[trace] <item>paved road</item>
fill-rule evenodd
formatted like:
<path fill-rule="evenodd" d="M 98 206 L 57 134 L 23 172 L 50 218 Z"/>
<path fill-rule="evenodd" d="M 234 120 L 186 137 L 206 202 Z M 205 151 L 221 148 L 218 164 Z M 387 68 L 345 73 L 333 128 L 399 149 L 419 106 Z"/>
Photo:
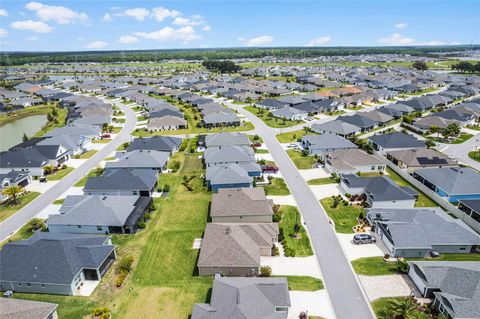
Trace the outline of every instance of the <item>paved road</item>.
<path fill-rule="evenodd" d="M 2 241 L 25 224 L 28 220 L 32 218 L 55 200 L 76 183 L 76 181 L 83 177 L 101 161 L 105 158 L 119 146 L 123 143 L 131 140 L 131 133 L 134 129 L 136 124 L 136 113 L 124 104 L 114 102 L 125 114 L 126 120 L 125 125 L 117 136 L 101 150 L 96 153 L 84 163 L 62 179 L 48 190 L 26 206 L 0 224 L 0 241 Z M 113 101 L 106 101 L 111 103 Z"/>
<path fill-rule="evenodd" d="M 237 105 L 227 102 L 222 102 L 244 115 L 255 125 L 257 134 L 264 140 L 274 160 L 278 166 L 296 201 L 307 226 L 315 253 L 319 263 L 333 308 L 337 318 L 342 319 L 365 319 L 374 318 L 370 306 L 344 253 L 335 233 L 329 223 L 326 214 L 309 187 L 275 137 L 276 130 L 269 127 L 254 115 Z"/>
<path fill-rule="evenodd" d="M 458 144 L 438 144 L 436 149 L 446 154 L 452 158 L 459 160 L 459 161 L 480 171 L 480 163 L 468 157 L 469 152 L 480 148 L 480 132 L 465 142 Z"/>

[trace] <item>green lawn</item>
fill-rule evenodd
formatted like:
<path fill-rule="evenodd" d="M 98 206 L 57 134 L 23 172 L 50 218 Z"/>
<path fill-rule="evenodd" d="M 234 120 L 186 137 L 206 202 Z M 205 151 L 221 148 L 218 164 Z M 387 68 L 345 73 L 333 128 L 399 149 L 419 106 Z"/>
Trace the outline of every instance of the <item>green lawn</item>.
<path fill-rule="evenodd" d="M 433 140 L 437 142 L 448 144 L 460 144 L 468 140 L 474 136 L 474 135 L 467 133 L 461 133 L 461 134 L 452 140 L 444 141 L 443 139 L 439 138 L 434 138 Z"/>
<path fill-rule="evenodd" d="M 135 106 L 131 108 L 133 111 L 138 112 L 143 110 L 144 108 L 140 106 Z"/>
<path fill-rule="evenodd" d="M 37 192 L 29 192 L 22 195 L 17 198 L 17 204 L 13 205 L 11 201 L 8 201 L 0 205 L 0 222 L 4 221 L 6 219 L 12 215 L 32 201 L 41 194 Z"/>
<path fill-rule="evenodd" d="M 472 151 L 468 153 L 468 156 L 472 159 L 478 162 L 480 162 L 480 151 Z"/>
<path fill-rule="evenodd" d="M 408 186 L 415 190 L 419 193 L 419 195 L 418 199 L 415 204 L 415 207 L 438 207 L 438 204 L 432 200 L 428 197 L 422 192 L 405 180 L 395 172 L 391 169 L 387 167 L 388 178 L 389 177 L 396 183 L 401 186 Z"/>
<path fill-rule="evenodd" d="M 252 106 L 246 106 L 244 109 L 250 112 L 259 118 L 267 125 L 271 127 L 277 128 L 281 128 L 293 126 L 303 123 L 305 123 L 302 121 L 293 121 L 276 118 L 270 115 L 268 111 L 266 110 L 260 111 L 263 109 L 256 108 Z"/>
<path fill-rule="evenodd" d="M 58 171 L 51 173 L 53 174 L 46 175 L 48 181 L 55 181 L 59 180 L 63 178 L 74 170 L 74 168 L 72 167 L 67 167 L 67 168 L 56 170 Z"/>
<path fill-rule="evenodd" d="M 316 162 L 317 161 L 314 156 L 309 155 L 305 156 L 299 151 L 291 149 L 290 149 L 286 151 L 288 152 L 287 153 L 292 160 L 295 165 L 298 169 L 309 169 L 313 167 L 313 166 Z"/>
<path fill-rule="evenodd" d="M 336 180 L 329 177 L 325 177 L 327 178 L 320 178 L 308 180 L 307 183 L 310 185 L 324 185 L 329 184 L 338 183 Z"/>
<path fill-rule="evenodd" d="M 332 208 L 333 199 L 330 197 L 319 200 L 326 212 L 329 217 L 334 223 L 336 232 L 340 233 L 353 234 L 352 228 L 357 225 L 357 217 L 362 213 L 364 213 L 364 209 L 360 206 L 356 205 L 351 205 L 345 206 L 341 202 L 336 208 Z"/>
<path fill-rule="evenodd" d="M 83 177 L 74 184 L 74 187 L 84 187 L 86 184 L 88 177 L 98 176 L 100 175 L 102 171 L 97 168 L 93 169 L 87 174 L 87 175 Z"/>
<path fill-rule="evenodd" d="M 371 276 L 397 274 L 397 262 L 386 262 L 380 257 L 367 257 L 358 259 L 352 261 L 352 265 L 356 273 L 360 275 L 367 275 Z M 437 258 L 406 258 L 407 261 L 476 261 L 480 262 L 480 254 L 442 254 Z"/>
<path fill-rule="evenodd" d="M 374 300 L 371 304 L 377 318 L 380 319 L 388 319 L 395 318 L 388 314 L 389 310 L 388 306 L 391 301 L 398 301 L 406 299 L 406 297 L 388 297 L 386 298 L 381 298 Z M 423 312 L 418 308 L 414 313 L 407 317 L 399 317 L 397 318 L 420 319 L 431 319 L 432 317 Z"/>
<path fill-rule="evenodd" d="M 34 233 L 31 229 L 28 224 L 24 224 L 20 229 L 11 236 L 2 242 L 0 242 L 0 248 L 1 248 L 6 244 L 13 241 L 21 240 L 26 239 L 32 236 Z"/>
<path fill-rule="evenodd" d="M 287 278 L 288 284 L 288 289 L 292 291 L 317 291 L 325 288 L 324 287 L 322 280 L 320 279 L 308 276 L 272 276 L 275 277 L 280 277 Z"/>
<path fill-rule="evenodd" d="M 282 241 L 285 250 L 292 250 L 294 256 L 299 257 L 311 256 L 313 253 L 308 235 L 302 224 L 300 214 L 297 208 L 293 206 L 283 205 L 280 209 L 278 213 L 281 217 L 279 224 L 279 229 L 283 234 L 284 238 Z M 296 223 L 300 226 L 300 228 L 297 234 L 294 233 L 294 227 Z"/>
<path fill-rule="evenodd" d="M 92 143 L 99 144 L 105 144 L 109 143 L 112 139 L 106 138 L 101 138 L 103 139 L 98 139 L 92 140 Z"/>
<path fill-rule="evenodd" d="M 188 155 L 194 159 L 186 159 L 181 152 L 178 156 L 181 166 L 177 173 L 162 174 L 161 183 L 171 185 L 170 197 L 164 198 L 154 198 L 157 209 L 145 229 L 134 235 L 113 235 L 113 241 L 117 246 L 117 256 L 129 253 L 135 257 L 134 267 L 121 288 L 116 288 L 113 284 L 115 280 L 114 264 L 90 297 L 54 296 L 49 295 L 15 294 L 15 297 L 59 303 L 59 317 L 68 319 L 89 317 L 93 308 L 106 305 L 112 312 L 112 318 L 187 318 L 191 313 L 194 304 L 208 301 L 209 291 L 212 286 L 212 277 L 200 277 L 196 275 L 196 262 L 199 251 L 191 248 L 195 238 L 201 238 L 207 221 L 209 203 L 212 195 L 203 186 L 203 181 L 200 176 L 205 172 L 198 168 L 197 154 Z M 195 177 L 190 183 L 193 187 L 193 191 L 189 191 L 181 184 L 184 175 Z"/>
<path fill-rule="evenodd" d="M 406 95 L 411 96 L 416 96 L 421 95 L 432 92 L 439 90 L 439 88 L 430 88 L 416 92 L 412 93 L 406 93 Z"/>
<path fill-rule="evenodd" d="M 283 196 L 290 195 L 290 192 L 285 182 L 282 178 L 272 178 L 271 180 L 271 184 L 264 186 L 263 186 L 267 195 L 276 196 Z"/>
<path fill-rule="evenodd" d="M 267 154 L 270 152 L 266 149 L 255 149 L 255 153 L 260 154 Z"/>
<path fill-rule="evenodd" d="M 114 117 L 113 120 L 113 122 L 118 123 L 125 123 L 126 121 L 126 119 L 124 118 L 118 118 Z"/>
<path fill-rule="evenodd" d="M 307 134 L 315 134 L 317 133 L 309 132 L 308 132 L 302 129 L 303 130 L 299 130 L 291 132 L 281 133 L 276 135 L 277 140 L 281 143 L 288 143 L 295 142 Z"/>
<path fill-rule="evenodd" d="M 256 135 L 247 135 L 251 142 L 254 143 L 258 142 L 259 143 L 263 143 L 263 139 L 260 136 Z"/>
<path fill-rule="evenodd" d="M 87 159 L 94 155 L 96 152 L 97 154 L 97 150 L 90 150 L 88 151 L 83 153 L 79 155 L 77 155 L 73 158 L 78 159 Z"/>
<path fill-rule="evenodd" d="M 139 116 L 137 116 L 137 121 L 144 121 L 148 119 L 143 115 Z"/>
<path fill-rule="evenodd" d="M 480 131 L 480 124 L 477 124 L 473 125 L 467 125 L 466 127 L 473 130 Z"/>
<path fill-rule="evenodd" d="M 53 121 L 49 122 L 45 125 L 42 128 L 42 129 L 35 133 L 33 137 L 40 137 L 44 135 L 53 129 L 65 126 L 67 114 L 68 110 L 66 108 L 62 108 L 54 107 L 54 106 L 50 104 L 49 108 L 48 108 L 50 113 L 54 108 L 56 110 L 57 114 Z"/>
<path fill-rule="evenodd" d="M 58 205 L 62 205 L 64 203 L 65 199 L 66 198 L 60 198 L 62 199 L 58 199 L 52 202 L 52 204 Z"/>

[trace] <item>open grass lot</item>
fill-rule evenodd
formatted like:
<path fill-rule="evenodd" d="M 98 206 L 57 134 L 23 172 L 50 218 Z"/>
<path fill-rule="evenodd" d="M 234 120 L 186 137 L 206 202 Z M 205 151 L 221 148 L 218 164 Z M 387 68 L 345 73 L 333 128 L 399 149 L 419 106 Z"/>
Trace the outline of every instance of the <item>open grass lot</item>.
<path fill-rule="evenodd" d="M 172 190 L 167 198 L 155 198 L 156 211 L 147 225 L 146 229 L 134 235 L 113 235 L 113 241 L 117 246 L 117 255 L 132 254 L 135 258 L 134 268 L 120 289 L 114 286 L 115 274 L 112 267 L 94 292 L 90 297 L 79 297 L 21 294 L 14 295 L 21 298 L 59 303 L 58 313 L 60 318 L 83 318 L 90 315 L 94 307 L 105 306 L 112 310 L 112 318 L 189 318 L 194 302 L 207 302 L 207 297 L 212 284 L 212 277 L 196 277 L 196 262 L 198 251 L 192 249 L 194 239 L 202 237 L 208 214 L 208 208 L 211 195 L 203 186 L 203 180 L 199 177 L 204 171 L 199 166 L 198 154 L 186 155 L 182 153 L 175 156 L 181 163 L 180 169 L 175 173 L 161 175 L 161 184 L 169 184 Z M 184 175 L 195 177 L 190 183 L 194 191 L 188 191 L 181 183 Z"/>
<path fill-rule="evenodd" d="M 271 180 L 271 184 L 264 186 L 263 186 L 265 190 L 266 195 L 277 196 L 283 196 L 290 195 L 290 192 L 285 182 L 282 178 L 272 178 Z"/>
<path fill-rule="evenodd" d="M 299 139 L 308 134 L 316 134 L 312 132 L 308 132 L 305 130 L 297 130 L 297 131 L 282 133 L 276 135 L 277 140 L 281 143 L 288 143 L 295 142 Z"/>
<path fill-rule="evenodd" d="M 327 178 L 320 178 L 308 180 L 307 183 L 310 185 L 322 185 L 338 183 L 336 180 L 329 177 L 325 177 Z"/>
<path fill-rule="evenodd" d="M 308 235 L 305 229 L 302 225 L 301 218 L 300 214 L 297 208 L 293 206 L 283 205 L 280 209 L 278 213 L 282 217 L 279 223 L 279 227 L 285 239 L 281 242 L 284 244 L 284 249 L 292 251 L 294 256 L 301 257 L 309 256 L 313 255 L 313 253 Z M 295 224 L 299 224 L 299 231 L 295 234 L 294 228 Z"/>
<path fill-rule="evenodd" d="M 47 175 L 47 180 L 52 181 L 60 180 L 61 179 L 73 171 L 75 169 L 72 167 L 68 167 L 66 168 L 60 169 L 56 171 L 51 174 Z"/>
<path fill-rule="evenodd" d="M 415 190 L 419 193 L 419 195 L 418 199 L 415 204 L 415 207 L 438 207 L 438 204 L 432 200 L 423 193 L 408 182 L 405 180 L 391 169 L 387 166 L 387 171 L 388 177 L 389 177 L 396 183 L 401 186 L 408 186 Z"/>
<path fill-rule="evenodd" d="M 94 155 L 97 151 L 98 150 L 92 150 L 85 152 L 79 155 L 77 155 L 76 154 L 75 159 L 87 159 Z"/>
<path fill-rule="evenodd" d="M 260 111 L 263 109 L 256 108 L 252 106 L 248 106 L 244 109 L 250 112 L 259 118 L 267 125 L 274 128 L 281 128 L 293 126 L 303 123 L 303 121 L 293 121 L 276 118 L 270 115 L 268 111 L 266 110 Z"/>
<path fill-rule="evenodd" d="M 367 275 L 371 276 L 382 275 L 389 275 L 397 273 L 397 262 L 386 262 L 380 257 L 365 257 L 367 258 L 362 258 L 352 261 L 352 265 L 356 273 L 360 275 Z M 439 257 L 434 259 L 430 258 L 406 258 L 407 261 L 476 261 L 480 262 L 480 254 L 441 254 Z"/>
<path fill-rule="evenodd" d="M 434 141 L 447 144 L 460 144 L 468 140 L 474 136 L 474 135 L 467 133 L 462 133 L 452 140 L 448 140 L 446 141 L 442 139 L 436 138 L 434 138 Z"/>
<path fill-rule="evenodd" d="M 22 195 L 18 196 L 16 205 L 13 205 L 11 201 L 7 201 L 4 203 L 0 205 L 0 222 L 4 221 L 6 219 L 12 215 L 32 201 L 41 194 L 37 192 L 29 192 Z"/>
<path fill-rule="evenodd" d="M 315 291 L 319 290 L 324 289 L 324 286 L 322 280 L 320 279 L 308 276 L 272 276 L 275 277 L 282 277 L 287 278 L 289 291 L 290 290 L 295 291 Z"/>
<path fill-rule="evenodd" d="M 387 298 L 381 298 L 376 300 L 371 303 L 371 305 L 375 314 L 378 319 L 404 318 L 413 319 L 431 319 L 432 317 L 426 314 L 418 309 L 414 310 L 413 313 L 405 317 L 401 316 L 397 317 L 391 316 L 389 308 L 389 304 L 393 301 L 401 301 L 406 299 L 406 297 L 389 297 Z"/>
<path fill-rule="evenodd" d="M 296 150 L 290 149 L 286 151 L 288 152 L 287 153 L 292 160 L 295 165 L 298 169 L 310 169 L 316 162 L 316 160 L 314 156 L 308 155 L 303 155 L 302 152 Z"/>
<path fill-rule="evenodd" d="M 340 202 L 336 208 L 332 208 L 333 199 L 329 197 L 320 200 L 321 203 L 326 212 L 329 217 L 334 223 L 336 232 L 340 233 L 344 233 L 348 234 L 353 232 L 352 228 L 357 224 L 357 217 L 365 211 L 361 206 L 355 205 L 349 205 L 345 206 Z"/>
<path fill-rule="evenodd" d="M 468 153 L 468 156 L 472 159 L 478 162 L 480 162 L 480 151 L 472 151 Z"/>

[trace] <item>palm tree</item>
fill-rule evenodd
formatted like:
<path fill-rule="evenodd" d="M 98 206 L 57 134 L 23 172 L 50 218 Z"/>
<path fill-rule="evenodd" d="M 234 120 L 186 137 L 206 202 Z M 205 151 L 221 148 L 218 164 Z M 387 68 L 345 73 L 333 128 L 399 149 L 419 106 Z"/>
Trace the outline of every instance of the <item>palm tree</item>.
<path fill-rule="evenodd" d="M 429 133 L 433 135 L 437 133 L 439 133 L 440 129 L 436 126 L 431 126 L 429 129 Z"/>
<path fill-rule="evenodd" d="M 42 229 L 46 226 L 45 224 L 45 220 L 41 218 L 36 217 L 29 220 L 28 223 L 29 228 L 33 231 L 37 231 Z"/>
<path fill-rule="evenodd" d="M 387 307 L 387 310 L 390 315 L 392 319 L 414 319 L 417 311 L 417 307 L 415 303 L 412 298 L 399 299 L 401 300 L 395 299 L 390 301 Z"/>
<path fill-rule="evenodd" d="M 461 129 L 459 124 L 457 123 L 452 123 L 447 126 L 447 131 L 449 131 L 451 135 L 456 136 L 459 134 Z"/>
<path fill-rule="evenodd" d="M 425 144 L 429 149 L 435 147 L 436 145 L 435 141 L 434 141 L 431 139 L 426 139 Z"/>
<path fill-rule="evenodd" d="M 14 205 L 18 204 L 17 203 L 17 196 L 23 192 L 23 188 L 20 186 L 16 185 L 12 185 L 7 187 L 6 187 L 2 190 L 2 194 L 8 197 L 11 197 Z"/>

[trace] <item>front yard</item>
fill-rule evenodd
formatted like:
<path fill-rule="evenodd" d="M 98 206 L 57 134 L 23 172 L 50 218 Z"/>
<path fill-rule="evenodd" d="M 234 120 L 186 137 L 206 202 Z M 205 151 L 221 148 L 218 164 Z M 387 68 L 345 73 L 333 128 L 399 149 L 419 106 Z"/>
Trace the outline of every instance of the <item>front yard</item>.
<path fill-rule="evenodd" d="M 48 175 L 46 175 L 48 181 L 56 181 L 61 179 L 73 171 L 75 169 L 72 167 L 65 167 L 67 168 L 62 168 L 57 170 Z"/>
<path fill-rule="evenodd" d="M 277 140 L 281 143 L 288 143 L 295 142 L 299 139 L 308 134 L 317 134 L 313 132 L 307 132 L 306 130 L 302 129 L 303 130 L 299 130 L 291 132 L 281 133 L 276 135 Z"/>
<path fill-rule="evenodd" d="M 317 159 L 313 156 L 309 155 L 305 155 L 300 151 L 290 149 L 286 151 L 288 152 L 287 153 L 292 160 L 295 165 L 298 169 L 309 169 L 313 167 L 313 166 L 317 161 Z"/>
<path fill-rule="evenodd" d="M 98 150 L 90 150 L 88 151 L 83 153 L 75 156 L 75 159 L 87 159 L 94 155 L 97 151 Z"/>
<path fill-rule="evenodd" d="M 335 226 L 335 231 L 339 233 L 343 233 L 348 234 L 353 233 L 353 227 L 357 225 L 357 219 L 360 215 L 364 216 L 364 208 L 360 206 L 356 205 L 345 205 L 341 200 L 335 208 L 334 205 L 334 199 L 328 197 L 320 200 L 323 207 L 329 217 L 333 222 Z"/>
<path fill-rule="evenodd" d="M 288 284 L 288 289 L 294 291 L 317 291 L 325 288 L 324 287 L 322 280 L 320 279 L 308 276 L 277 276 L 279 277 L 283 277 L 287 278 Z"/>
<path fill-rule="evenodd" d="M 299 213 L 297 208 L 293 206 L 281 206 L 280 210 L 276 214 L 280 217 L 279 224 L 280 234 L 278 239 L 282 242 L 286 257 L 291 256 L 302 257 L 311 256 L 313 253 L 308 235 L 302 224 L 300 213 Z"/>
<path fill-rule="evenodd" d="M 250 112 L 259 118 L 267 125 L 274 128 L 283 128 L 297 125 L 305 122 L 302 121 L 291 121 L 286 119 L 282 119 L 271 116 L 268 110 L 259 109 L 252 106 L 246 106 L 244 109 Z"/>
<path fill-rule="evenodd" d="M 434 138 L 433 140 L 440 143 L 451 144 L 460 144 L 468 140 L 474 136 L 473 134 L 465 133 L 461 133 L 456 137 L 450 140 L 444 140 L 440 138 Z"/>
<path fill-rule="evenodd" d="M 7 201 L 0 206 L 0 222 L 4 221 L 6 219 L 28 204 L 41 194 L 37 192 L 28 192 L 24 194 L 17 197 L 17 204 L 14 205 L 10 200 Z"/>
<path fill-rule="evenodd" d="M 282 178 L 273 178 L 272 177 L 270 185 L 263 186 L 265 190 L 266 195 L 277 196 L 283 196 L 290 195 L 290 192 L 285 182 Z"/>
<path fill-rule="evenodd" d="M 338 185 L 339 181 L 337 178 L 326 177 L 324 178 L 320 178 L 308 180 L 307 183 L 310 185 L 324 185 L 337 183 Z"/>
<path fill-rule="evenodd" d="M 396 317 L 392 315 L 393 311 L 393 308 L 398 309 L 405 309 L 402 306 L 407 300 L 408 297 L 389 297 L 385 298 L 381 298 L 374 301 L 371 304 L 377 318 L 380 319 L 405 318 L 412 319 L 425 319 L 440 318 L 436 316 L 434 317 L 427 315 L 425 311 L 415 304 L 408 312 L 408 315 L 400 315 Z"/>

